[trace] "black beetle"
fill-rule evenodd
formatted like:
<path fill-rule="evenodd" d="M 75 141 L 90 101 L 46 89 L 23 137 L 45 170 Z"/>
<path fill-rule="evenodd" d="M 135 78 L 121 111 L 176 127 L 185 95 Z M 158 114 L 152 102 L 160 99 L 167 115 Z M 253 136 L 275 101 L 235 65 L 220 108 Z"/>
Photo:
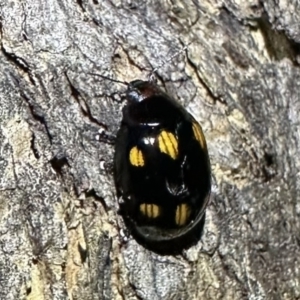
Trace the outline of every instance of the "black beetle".
<path fill-rule="evenodd" d="M 209 201 L 211 186 L 211 176 L 210 163 L 205 139 L 200 125 L 180 104 L 158 87 L 154 82 L 136 80 L 129 83 L 126 92 L 126 104 L 123 110 L 123 118 L 116 138 L 114 164 L 114 176 L 120 207 L 120 212 L 128 228 L 135 239 L 148 249 L 161 253 L 174 253 L 179 252 L 197 241 L 200 237 L 204 221 L 205 209 Z"/>

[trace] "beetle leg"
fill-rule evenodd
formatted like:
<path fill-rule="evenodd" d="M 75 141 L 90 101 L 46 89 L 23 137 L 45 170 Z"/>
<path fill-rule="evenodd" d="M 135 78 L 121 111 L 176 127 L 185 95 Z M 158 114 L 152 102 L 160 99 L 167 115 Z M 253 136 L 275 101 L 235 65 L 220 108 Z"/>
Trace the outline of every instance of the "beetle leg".
<path fill-rule="evenodd" d="M 104 129 L 100 129 L 99 131 L 99 135 L 97 137 L 98 141 L 101 142 L 112 145 L 114 145 L 116 140 L 116 135 L 113 134 L 109 132 Z"/>

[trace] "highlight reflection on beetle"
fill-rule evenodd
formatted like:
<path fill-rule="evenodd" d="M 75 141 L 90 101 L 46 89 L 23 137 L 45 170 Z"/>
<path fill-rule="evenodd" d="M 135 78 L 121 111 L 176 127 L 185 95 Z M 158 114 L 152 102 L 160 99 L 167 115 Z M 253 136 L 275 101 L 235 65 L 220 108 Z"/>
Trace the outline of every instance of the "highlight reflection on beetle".
<path fill-rule="evenodd" d="M 127 102 L 123 110 L 123 117 L 116 141 L 114 164 L 114 175 L 118 196 L 120 200 L 120 211 L 129 230 L 139 243 L 152 250 L 166 253 L 179 251 L 188 247 L 199 239 L 204 219 L 205 209 L 209 200 L 211 181 L 210 165 L 205 138 L 201 127 L 195 119 L 181 105 L 152 82 L 137 80 L 128 84 L 126 95 Z"/>

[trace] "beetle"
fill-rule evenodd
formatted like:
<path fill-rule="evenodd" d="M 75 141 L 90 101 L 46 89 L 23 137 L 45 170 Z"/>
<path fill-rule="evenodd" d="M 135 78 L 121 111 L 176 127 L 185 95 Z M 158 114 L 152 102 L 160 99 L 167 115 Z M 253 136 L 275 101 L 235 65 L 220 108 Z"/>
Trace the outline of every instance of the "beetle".
<path fill-rule="evenodd" d="M 127 89 L 125 95 L 126 103 L 123 109 L 123 117 L 116 138 L 113 172 L 121 214 L 127 227 L 134 238 L 145 247 L 155 252 L 168 254 L 180 252 L 198 241 L 204 224 L 205 210 L 209 202 L 211 186 L 211 173 L 210 164 L 206 141 L 201 127 L 192 115 L 172 97 L 165 92 L 152 81 L 135 80 L 127 84 Z"/>

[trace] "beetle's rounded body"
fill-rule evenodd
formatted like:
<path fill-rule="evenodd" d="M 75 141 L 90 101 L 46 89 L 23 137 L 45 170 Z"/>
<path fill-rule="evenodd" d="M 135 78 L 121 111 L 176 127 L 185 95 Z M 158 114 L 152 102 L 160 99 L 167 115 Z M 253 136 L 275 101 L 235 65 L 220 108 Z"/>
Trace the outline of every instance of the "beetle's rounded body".
<path fill-rule="evenodd" d="M 204 219 L 205 209 L 209 200 L 211 181 L 210 164 L 205 139 L 201 127 L 193 117 L 177 102 L 157 87 L 154 83 L 137 80 L 129 83 L 126 95 L 127 103 L 123 110 L 123 117 L 116 141 L 114 167 L 115 182 L 120 203 L 120 210 L 126 224 L 137 241 L 152 250 L 160 252 L 177 252 L 199 239 Z"/>

